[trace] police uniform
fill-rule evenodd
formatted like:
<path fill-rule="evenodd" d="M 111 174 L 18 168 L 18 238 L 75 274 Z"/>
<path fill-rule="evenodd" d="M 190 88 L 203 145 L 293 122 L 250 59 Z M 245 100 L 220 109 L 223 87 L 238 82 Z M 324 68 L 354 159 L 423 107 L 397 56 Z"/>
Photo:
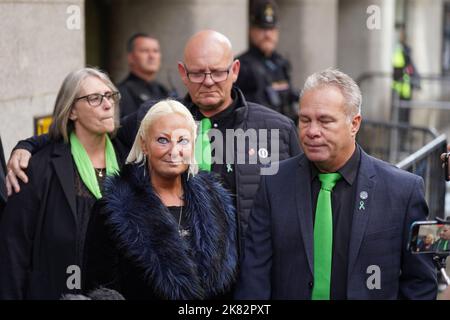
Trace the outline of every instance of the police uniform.
<path fill-rule="evenodd" d="M 144 102 L 148 100 L 158 100 L 166 98 L 173 95 L 160 83 L 156 81 L 148 82 L 138 77 L 131 72 L 126 79 L 119 84 L 118 88 L 121 95 L 120 108 L 121 118 L 138 110 L 139 106 Z"/>
<path fill-rule="evenodd" d="M 240 60 L 241 67 L 236 85 L 241 89 L 248 100 L 261 104 L 281 113 L 296 121 L 297 119 L 297 104 L 299 97 L 299 92 L 292 87 L 290 76 L 291 68 L 289 62 L 277 52 L 273 52 L 270 57 L 266 57 L 261 50 L 254 45 L 250 44 L 249 50 L 237 58 Z M 257 2 L 252 10 L 250 18 L 252 25 L 262 28 L 275 28 L 277 23 L 276 8 L 275 4 L 270 1 Z"/>
<path fill-rule="evenodd" d="M 412 99 L 413 81 L 418 79 L 418 74 L 411 58 L 411 50 L 405 43 L 398 43 L 395 48 L 392 60 L 393 64 L 393 82 L 392 87 L 399 97 L 399 99 L 408 101 Z M 409 123 L 410 119 L 410 108 L 403 108 L 399 110 L 399 114 L 398 121 L 404 123 Z M 419 87 L 418 83 L 416 83 L 415 87 Z"/>

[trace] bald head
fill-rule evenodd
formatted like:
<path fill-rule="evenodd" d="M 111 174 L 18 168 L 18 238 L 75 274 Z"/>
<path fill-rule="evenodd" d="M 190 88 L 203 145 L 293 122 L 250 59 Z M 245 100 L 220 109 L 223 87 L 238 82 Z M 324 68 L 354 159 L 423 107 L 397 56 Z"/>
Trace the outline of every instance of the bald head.
<path fill-rule="evenodd" d="M 209 62 L 223 61 L 226 60 L 228 64 L 232 62 L 233 58 L 231 41 L 224 35 L 214 30 L 203 30 L 193 35 L 188 41 L 185 47 L 184 54 L 184 60 L 187 65 L 192 61 L 196 62 L 199 60 L 203 60 L 207 58 L 214 57 L 214 61 Z"/>
<path fill-rule="evenodd" d="M 237 80 L 240 64 L 238 60 L 233 60 L 232 46 L 229 39 L 221 33 L 211 30 L 205 30 L 197 33 L 190 38 L 185 46 L 184 55 L 184 61 L 178 63 L 178 70 L 182 80 L 185 85 L 192 100 L 206 117 L 210 117 L 220 112 L 230 106 L 233 100 L 231 95 L 233 83 Z"/>

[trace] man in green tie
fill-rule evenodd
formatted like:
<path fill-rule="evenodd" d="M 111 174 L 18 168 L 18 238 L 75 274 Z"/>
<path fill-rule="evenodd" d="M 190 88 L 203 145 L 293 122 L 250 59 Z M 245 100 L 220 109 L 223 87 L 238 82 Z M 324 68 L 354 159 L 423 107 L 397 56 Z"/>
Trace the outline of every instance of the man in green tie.
<path fill-rule="evenodd" d="M 439 238 L 438 240 L 434 242 L 433 247 L 434 250 L 439 252 L 446 251 L 450 250 L 450 226 L 448 225 L 444 225 L 439 229 L 438 236 L 439 234 Z"/>
<path fill-rule="evenodd" d="M 282 161 L 277 175 L 263 177 L 254 202 L 245 243 L 243 262 L 235 296 L 239 299 L 311 299 L 315 300 L 344 299 L 435 299 L 437 291 L 436 274 L 431 257 L 424 255 L 413 255 L 407 251 L 408 237 L 410 226 L 414 221 L 426 219 L 428 211 L 424 196 L 424 184 L 421 178 L 367 155 L 355 141 L 361 122 L 361 95 L 359 87 L 349 76 L 337 70 L 328 69 L 312 75 L 307 79 L 301 94 L 299 114 L 300 138 L 304 154 Z"/>

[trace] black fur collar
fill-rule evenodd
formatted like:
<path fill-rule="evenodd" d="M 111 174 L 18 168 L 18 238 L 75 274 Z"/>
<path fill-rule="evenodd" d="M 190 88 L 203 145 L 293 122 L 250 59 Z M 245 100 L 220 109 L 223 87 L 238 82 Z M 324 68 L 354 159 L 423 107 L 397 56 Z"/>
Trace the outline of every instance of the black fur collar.
<path fill-rule="evenodd" d="M 120 250 L 145 271 L 144 278 L 158 296 L 164 299 L 202 299 L 211 297 L 226 291 L 234 281 L 237 264 L 235 211 L 233 207 L 231 198 L 221 185 L 209 174 L 201 173 L 189 179 L 183 178 L 184 184 L 186 224 L 191 233 L 187 241 L 179 237 L 177 222 L 169 213 L 152 189 L 148 175 L 142 166 L 128 165 L 122 168 L 121 176 L 108 180 L 105 185 L 106 221 L 112 230 Z"/>

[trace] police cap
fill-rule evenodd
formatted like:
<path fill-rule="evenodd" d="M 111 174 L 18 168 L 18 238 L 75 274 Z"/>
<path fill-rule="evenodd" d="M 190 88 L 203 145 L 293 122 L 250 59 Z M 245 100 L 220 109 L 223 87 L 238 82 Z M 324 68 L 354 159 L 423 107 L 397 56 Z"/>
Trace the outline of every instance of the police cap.
<path fill-rule="evenodd" d="M 272 0 L 253 0 L 250 10 L 250 22 L 251 26 L 254 26 L 262 28 L 273 28 L 277 26 L 278 18 L 278 8 L 276 2 Z"/>

